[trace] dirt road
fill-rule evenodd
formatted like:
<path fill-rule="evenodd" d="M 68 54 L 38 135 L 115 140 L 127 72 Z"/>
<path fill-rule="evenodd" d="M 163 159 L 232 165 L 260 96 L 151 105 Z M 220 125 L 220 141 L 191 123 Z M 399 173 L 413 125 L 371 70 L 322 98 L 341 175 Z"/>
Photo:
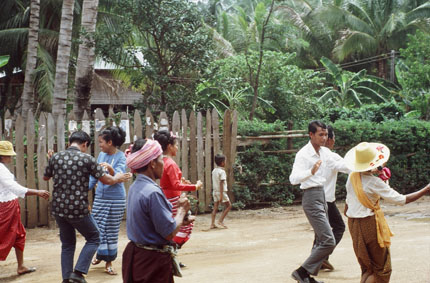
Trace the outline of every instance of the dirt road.
<path fill-rule="evenodd" d="M 198 216 L 192 238 L 179 253 L 180 260 L 188 266 L 183 272 L 184 278 L 175 278 L 175 282 L 285 282 L 296 282 L 290 278 L 291 272 L 301 264 L 309 254 L 313 238 L 313 233 L 305 217 L 301 206 L 284 207 L 246 211 L 235 211 L 230 213 L 226 222 L 229 228 L 206 231 L 209 226 L 210 214 Z M 423 283 L 430 282 L 430 196 L 419 201 L 402 207 L 382 204 L 391 229 L 395 235 L 392 239 L 392 246 L 391 250 L 393 270 L 391 282 L 398 283 L 410 282 Z M 39 229 L 29 229 L 25 252 L 25 259 L 27 266 L 37 266 L 36 272 L 22 276 L 16 276 L 16 261 L 13 251 L 5 262 L 0 262 L 0 282 L 61 282 L 60 253 L 60 243 L 57 230 Z M 359 282 L 360 272 L 352 247 L 349 231 L 346 231 L 343 239 L 331 257 L 330 261 L 336 268 L 331 272 L 321 272 L 317 278 L 327 283 Z M 121 282 L 121 275 L 111 276 L 103 272 L 103 264 L 91 267 L 86 280 L 91 283 Z M 114 267 L 120 272 L 121 256 L 127 241 L 123 222 L 119 246 L 119 257 L 114 263 Z M 78 249 L 82 247 L 83 239 L 79 237 Z M 339 203 L 339 208 L 343 210 L 343 204 Z"/>

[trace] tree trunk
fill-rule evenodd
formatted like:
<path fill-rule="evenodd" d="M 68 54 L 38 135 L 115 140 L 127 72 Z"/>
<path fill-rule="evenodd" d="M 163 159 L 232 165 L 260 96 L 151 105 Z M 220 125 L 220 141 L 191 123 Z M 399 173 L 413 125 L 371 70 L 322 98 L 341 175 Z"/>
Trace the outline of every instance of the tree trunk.
<path fill-rule="evenodd" d="M 28 37 L 27 55 L 25 73 L 24 83 L 22 97 L 22 114 L 24 121 L 26 121 L 29 110 L 33 109 L 34 101 L 34 86 L 32 76 L 37 64 L 38 33 L 39 27 L 40 0 L 32 0 L 30 4 L 30 15 Z"/>
<path fill-rule="evenodd" d="M 53 102 L 53 115 L 56 120 L 61 115 L 65 120 L 68 82 L 68 74 L 72 37 L 73 13 L 74 0 L 63 0 L 59 39 L 57 55 L 56 68 Z"/>
<path fill-rule="evenodd" d="M 74 112 L 76 120 L 81 122 L 85 110 L 90 110 L 89 102 L 91 97 L 91 90 L 94 71 L 95 55 L 95 45 L 93 36 L 95 32 L 97 19 L 97 11 L 99 0 L 83 0 L 82 17 L 82 27 L 86 33 L 86 35 L 81 35 L 81 42 L 79 46 L 75 82 L 75 89 Z"/>
<path fill-rule="evenodd" d="M 262 29 L 261 38 L 259 46 L 259 61 L 256 74 L 254 83 L 252 84 L 254 91 L 252 106 L 249 118 L 251 120 L 253 119 L 257 103 L 258 95 L 259 79 L 259 75 L 260 75 L 264 50 L 263 51 L 264 46 L 265 34 L 266 28 L 270 19 L 273 9 L 275 0 L 272 0 L 271 3 L 270 9 L 266 18 L 263 24 Z"/>

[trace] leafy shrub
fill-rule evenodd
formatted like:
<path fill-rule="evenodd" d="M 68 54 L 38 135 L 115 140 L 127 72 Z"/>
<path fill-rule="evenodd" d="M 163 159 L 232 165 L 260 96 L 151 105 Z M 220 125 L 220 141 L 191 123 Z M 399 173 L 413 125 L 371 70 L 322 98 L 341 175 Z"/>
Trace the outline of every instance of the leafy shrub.
<path fill-rule="evenodd" d="M 352 121 L 338 120 L 332 124 L 336 135 L 335 151 L 342 156 L 352 147 L 363 141 L 383 143 L 390 148 L 391 155 L 387 165 L 391 170 L 392 174 L 390 185 L 403 194 L 412 192 L 427 184 L 430 170 L 430 122 L 404 119 L 399 121 L 389 121 L 381 123 L 376 123 L 368 121 Z M 233 189 L 238 204 L 241 208 L 261 203 L 268 203 L 284 205 L 292 203 L 292 201 L 301 197 L 301 191 L 298 186 L 292 186 L 289 181 L 289 177 L 296 154 L 268 154 L 263 151 L 274 151 L 286 148 L 287 140 L 273 141 L 269 144 L 256 144 L 244 149 L 239 149 L 234 175 L 236 183 Z M 348 175 L 340 173 L 338 177 L 336 195 L 338 199 L 344 199 L 346 195 L 345 185 Z M 298 150 L 308 142 L 307 138 L 294 139 L 294 148 Z M 248 127 L 257 127 L 255 124 Z"/>

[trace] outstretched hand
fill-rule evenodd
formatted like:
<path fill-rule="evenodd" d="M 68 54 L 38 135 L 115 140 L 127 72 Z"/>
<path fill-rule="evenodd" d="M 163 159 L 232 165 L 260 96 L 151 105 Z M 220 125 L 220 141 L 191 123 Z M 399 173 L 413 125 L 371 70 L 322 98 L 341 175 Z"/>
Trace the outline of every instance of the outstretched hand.
<path fill-rule="evenodd" d="M 203 186 L 203 184 L 199 179 L 196 184 L 196 190 L 200 190 Z"/>
<path fill-rule="evenodd" d="M 48 191 L 44 190 L 41 190 L 37 191 L 37 194 L 38 196 L 43 198 L 47 200 L 49 199 L 50 193 Z"/>

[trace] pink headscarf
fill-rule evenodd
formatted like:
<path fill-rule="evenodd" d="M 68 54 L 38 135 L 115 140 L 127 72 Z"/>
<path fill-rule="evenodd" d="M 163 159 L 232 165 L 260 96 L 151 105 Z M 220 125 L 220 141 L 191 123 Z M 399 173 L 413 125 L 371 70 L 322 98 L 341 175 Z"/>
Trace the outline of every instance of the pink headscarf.
<path fill-rule="evenodd" d="M 150 139 L 146 139 L 146 142 L 141 149 L 133 153 L 131 151 L 132 145 L 130 145 L 130 148 L 125 151 L 126 157 L 126 165 L 130 168 L 132 173 L 136 173 L 134 171 L 145 166 L 162 154 L 162 149 L 160 144 L 156 141 Z"/>

